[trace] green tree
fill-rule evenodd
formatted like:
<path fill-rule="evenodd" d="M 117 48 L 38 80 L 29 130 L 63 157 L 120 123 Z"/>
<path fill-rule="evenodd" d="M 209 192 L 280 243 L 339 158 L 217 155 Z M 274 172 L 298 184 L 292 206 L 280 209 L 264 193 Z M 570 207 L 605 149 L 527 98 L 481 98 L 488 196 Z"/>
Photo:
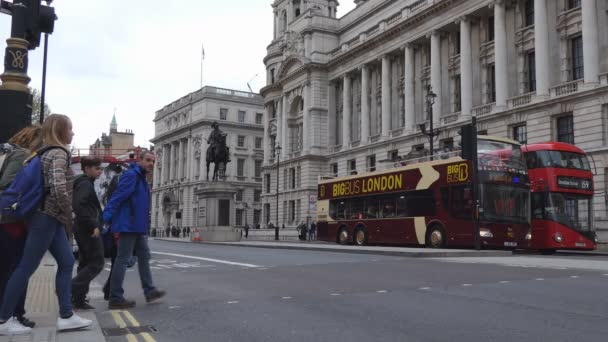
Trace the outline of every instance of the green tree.
<path fill-rule="evenodd" d="M 30 91 L 32 91 L 33 100 L 32 107 L 32 123 L 39 123 L 40 121 L 40 111 L 41 97 L 41 93 L 38 89 L 34 88 Z M 44 116 L 45 118 L 51 115 L 51 110 L 47 103 L 45 103 L 44 108 Z"/>

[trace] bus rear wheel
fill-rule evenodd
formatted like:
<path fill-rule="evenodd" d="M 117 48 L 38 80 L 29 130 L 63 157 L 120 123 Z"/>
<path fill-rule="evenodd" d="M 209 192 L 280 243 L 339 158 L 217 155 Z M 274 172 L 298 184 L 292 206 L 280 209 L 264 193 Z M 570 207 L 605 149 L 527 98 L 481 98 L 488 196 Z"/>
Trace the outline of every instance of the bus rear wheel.
<path fill-rule="evenodd" d="M 367 244 L 367 233 L 365 229 L 366 228 L 360 227 L 355 230 L 354 243 L 358 246 L 363 246 Z"/>
<path fill-rule="evenodd" d="M 340 229 L 338 233 L 337 242 L 342 245 L 347 245 L 349 242 L 349 235 L 347 229 L 344 227 Z"/>
<path fill-rule="evenodd" d="M 429 227 L 427 231 L 426 238 L 426 246 L 429 248 L 441 248 L 445 247 L 445 239 L 446 239 L 444 230 L 441 226 L 437 225 L 432 225 L 434 226 Z"/>

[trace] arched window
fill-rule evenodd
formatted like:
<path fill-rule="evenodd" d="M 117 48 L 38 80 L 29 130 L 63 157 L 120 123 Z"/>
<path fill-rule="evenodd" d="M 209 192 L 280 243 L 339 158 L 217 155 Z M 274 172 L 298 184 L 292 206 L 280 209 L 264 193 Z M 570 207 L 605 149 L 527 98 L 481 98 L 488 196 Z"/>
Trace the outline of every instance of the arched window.
<path fill-rule="evenodd" d="M 296 8 L 295 11 L 295 17 L 299 17 L 301 13 L 301 12 L 300 8 Z"/>
<path fill-rule="evenodd" d="M 284 10 L 282 13 L 281 27 L 281 31 L 283 34 L 286 30 L 287 26 L 287 12 Z"/>

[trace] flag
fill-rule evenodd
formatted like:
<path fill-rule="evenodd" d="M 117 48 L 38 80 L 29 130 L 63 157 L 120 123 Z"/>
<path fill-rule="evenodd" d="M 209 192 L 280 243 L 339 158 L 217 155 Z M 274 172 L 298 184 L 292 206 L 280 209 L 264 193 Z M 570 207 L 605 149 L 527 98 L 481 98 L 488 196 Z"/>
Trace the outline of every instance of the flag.
<path fill-rule="evenodd" d="M 205 57 L 205 51 L 203 43 L 202 45 L 202 58 L 204 61 Z"/>

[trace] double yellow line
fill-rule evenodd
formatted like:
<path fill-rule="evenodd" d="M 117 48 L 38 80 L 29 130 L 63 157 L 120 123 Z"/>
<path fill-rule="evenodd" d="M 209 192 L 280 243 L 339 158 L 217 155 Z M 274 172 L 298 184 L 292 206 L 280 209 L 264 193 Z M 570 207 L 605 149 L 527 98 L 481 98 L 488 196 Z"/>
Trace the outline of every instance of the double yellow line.
<path fill-rule="evenodd" d="M 127 328 L 129 327 L 126 321 L 130 322 L 131 327 L 140 327 L 140 324 L 131 313 L 125 310 L 112 310 L 111 313 L 114 320 L 119 328 Z M 152 335 L 146 332 L 142 332 L 137 335 L 142 337 L 145 342 L 156 342 Z M 139 342 L 136 334 L 130 333 L 126 335 L 126 337 L 128 342 Z"/>

